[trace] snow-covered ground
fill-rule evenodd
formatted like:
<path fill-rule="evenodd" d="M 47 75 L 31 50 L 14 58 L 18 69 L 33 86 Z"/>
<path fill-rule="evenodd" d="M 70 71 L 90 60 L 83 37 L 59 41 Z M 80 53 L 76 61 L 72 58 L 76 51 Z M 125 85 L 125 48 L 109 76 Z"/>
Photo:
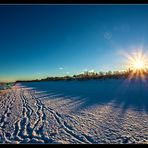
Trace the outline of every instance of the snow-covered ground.
<path fill-rule="evenodd" d="M 10 90 L 5 93 L 0 95 L 0 143 L 53 143 L 57 144 L 62 143 L 62 144 L 81 143 L 89 144 L 94 143 L 102 144 L 107 143 L 148 143 L 148 81 L 144 82 L 140 81 L 115 80 L 109 79 L 111 80 L 99 80 L 77 81 L 42 82 L 20 83 L 15 86 Z"/>

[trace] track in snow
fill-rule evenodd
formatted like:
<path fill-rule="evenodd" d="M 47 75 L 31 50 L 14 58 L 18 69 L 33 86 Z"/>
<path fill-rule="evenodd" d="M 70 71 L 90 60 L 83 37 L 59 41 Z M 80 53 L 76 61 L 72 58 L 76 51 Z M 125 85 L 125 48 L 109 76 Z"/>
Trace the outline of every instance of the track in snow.
<path fill-rule="evenodd" d="M 107 105 L 94 106 L 94 108 L 86 109 L 76 112 L 73 111 L 73 107 L 79 105 L 79 101 L 68 99 L 64 100 L 64 98 L 51 99 L 53 96 L 42 93 L 38 93 L 35 89 L 30 89 L 17 85 L 6 93 L 0 97 L 0 142 L 3 143 L 80 143 L 84 144 L 99 143 L 148 143 L 148 116 L 147 112 L 137 112 L 130 110 L 122 116 L 121 115 L 120 107 L 115 107 L 111 105 L 105 104 Z M 43 98 L 46 97 L 46 99 Z"/>

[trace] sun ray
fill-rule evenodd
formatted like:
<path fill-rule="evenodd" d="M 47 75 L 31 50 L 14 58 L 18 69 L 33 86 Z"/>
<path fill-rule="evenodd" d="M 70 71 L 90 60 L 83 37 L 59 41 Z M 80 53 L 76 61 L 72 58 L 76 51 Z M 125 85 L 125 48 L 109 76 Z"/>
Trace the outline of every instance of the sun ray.
<path fill-rule="evenodd" d="M 144 82 L 145 80 L 145 74 L 148 68 L 148 56 L 145 54 L 140 50 L 137 51 L 130 54 L 124 53 L 124 55 L 127 59 L 127 61 L 126 68 L 130 70 L 130 74 L 129 74 L 128 78 L 130 81 L 133 77 L 134 78 L 138 79 L 139 78 L 143 80 Z"/>

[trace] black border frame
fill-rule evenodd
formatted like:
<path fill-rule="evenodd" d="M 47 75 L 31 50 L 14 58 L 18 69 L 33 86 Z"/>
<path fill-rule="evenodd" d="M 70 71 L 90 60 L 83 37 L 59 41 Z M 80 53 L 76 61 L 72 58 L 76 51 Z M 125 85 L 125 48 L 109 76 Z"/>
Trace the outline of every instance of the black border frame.
<path fill-rule="evenodd" d="M 148 4 L 148 1 L 144 0 L 140 0 L 139 2 L 136 0 L 135 1 L 131 0 L 84 0 L 51 0 L 37 0 L 36 2 L 32 0 L 20 0 L 22 1 L 13 0 L 13 2 L 10 0 L 1 0 L 0 3 L 0 5 L 47 5 L 74 5 L 72 4 L 81 5 L 90 5 L 94 4 L 107 5 L 141 5 Z M 49 144 L 51 143 L 47 144 L 46 143 L 44 144 L 0 144 L 2 146 L 15 146 L 19 145 L 26 146 L 58 146 L 71 146 L 73 145 L 84 146 L 102 146 L 120 146 L 118 145 L 123 146 L 147 146 L 147 144 Z"/>

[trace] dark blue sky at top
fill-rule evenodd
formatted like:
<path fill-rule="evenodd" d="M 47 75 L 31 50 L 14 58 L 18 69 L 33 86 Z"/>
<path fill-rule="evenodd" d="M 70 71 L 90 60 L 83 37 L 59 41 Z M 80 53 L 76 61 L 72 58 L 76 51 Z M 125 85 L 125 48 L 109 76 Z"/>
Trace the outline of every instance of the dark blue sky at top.
<path fill-rule="evenodd" d="M 89 70 L 101 71 L 114 70 L 120 70 L 124 69 L 124 58 L 120 55 L 120 51 L 124 51 L 128 53 L 131 50 L 143 47 L 146 51 L 148 43 L 148 5 L 0 5 L 0 80 L 9 80 L 26 79 L 39 78 L 49 76 L 59 76 L 67 74 L 70 75 L 82 72 L 86 69 Z"/>

